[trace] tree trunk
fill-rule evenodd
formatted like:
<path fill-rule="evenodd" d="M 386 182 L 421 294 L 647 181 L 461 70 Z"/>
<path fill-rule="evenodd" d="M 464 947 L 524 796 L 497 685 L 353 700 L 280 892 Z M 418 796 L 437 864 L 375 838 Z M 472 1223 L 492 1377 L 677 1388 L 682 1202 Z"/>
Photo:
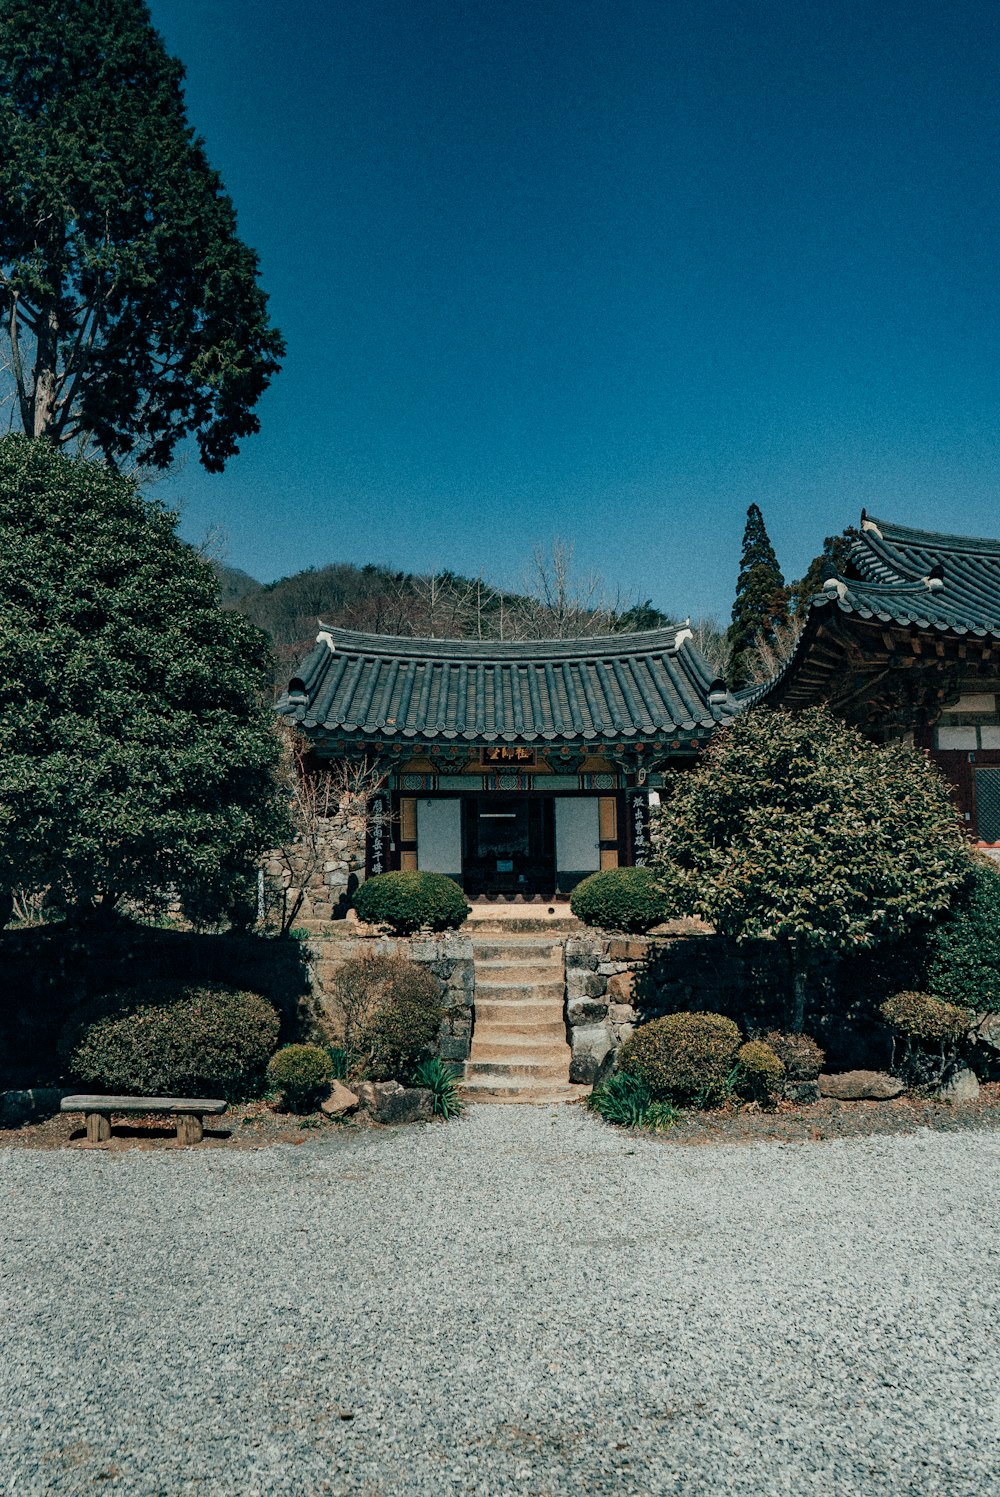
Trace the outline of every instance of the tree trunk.
<path fill-rule="evenodd" d="M 56 410 L 56 390 L 59 334 L 56 308 L 51 306 L 42 313 L 37 336 L 36 355 L 33 376 L 33 410 L 31 435 L 37 438 L 50 435 L 55 424 Z"/>

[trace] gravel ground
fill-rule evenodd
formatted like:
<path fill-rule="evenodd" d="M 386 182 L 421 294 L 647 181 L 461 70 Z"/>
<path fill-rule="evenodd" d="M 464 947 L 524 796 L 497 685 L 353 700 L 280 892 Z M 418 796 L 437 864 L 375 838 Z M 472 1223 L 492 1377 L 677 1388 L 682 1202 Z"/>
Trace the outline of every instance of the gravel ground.
<path fill-rule="evenodd" d="M 803 1145 L 678 1148 L 612 1131 L 576 1108 L 479 1107 L 459 1123 L 376 1133 L 341 1129 L 304 1144 L 254 1151 L 0 1151 L 0 1490 L 10 1493 L 265 1494 L 651 1494 L 943 1494 L 989 1493 L 1000 1480 L 1000 1406 L 996 1378 L 1000 1267 L 1000 1134 L 930 1132 Z"/>

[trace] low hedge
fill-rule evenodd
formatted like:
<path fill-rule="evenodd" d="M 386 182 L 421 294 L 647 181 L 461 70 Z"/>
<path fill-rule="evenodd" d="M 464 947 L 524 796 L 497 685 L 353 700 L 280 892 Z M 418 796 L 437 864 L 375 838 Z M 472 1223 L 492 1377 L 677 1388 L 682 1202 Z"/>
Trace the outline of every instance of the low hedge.
<path fill-rule="evenodd" d="M 802 1033 L 771 1031 L 764 1036 L 764 1041 L 781 1062 L 788 1080 L 797 1082 L 814 1081 L 821 1075 L 825 1059 L 825 1053 L 820 1045 L 809 1035 Z"/>
<path fill-rule="evenodd" d="M 272 1086 L 281 1092 L 283 1106 L 296 1113 L 312 1112 L 326 1091 L 333 1072 L 333 1062 L 328 1051 L 311 1044 L 292 1044 L 283 1047 L 272 1056 L 267 1067 L 267 1077 Z"/>
<path fill-rule="evenodd" d="M 885 1001 L 880 1008 L 882 1016 L 892 1029 L 906 1038 L 929 1044 L 956 1043 L 969 1033 L 974 1021 L 974 1014 L 970 1009 L 944 1001 L 928 994 L 908 991 L 899 993 Z"/>
<path fill-rule="evenodd" d="M 459 927 L 471 910 L 459 885 L 447 875 L 416 871 L 398 871 L 377 875 L 368 879 L 360 886 L 353 900 L 359 919 L 369 924 L 386 926 L 398 934 L 409 934 L 424 928 L 435 931 Z"/>
<path fill-rule="evenodd" d="M 619 1057 L 619 1070 L 643 1078 L 653 1099 L 708 1107 L 723 1101 L 728 1093 L 741 1038 L 737 1025 L 730 1018 L 714 1013 L 682 1012 L 655 1020 L 638 1028 L 632 1038 L 622 1047 Z"/>
<path fill-rule="evenodd" d="M 365 955 L 348 960 L 337 970 L 329 993 L 344 1018 L 344 1045 L 351 1058 L 351 1069 L 375 1080 L 396 1080 L 408 1085 L 416 1067 L 434 1052 L 445 1011 L 439 981 L 423 966 L 399 957 Z"/>
<path fill-rule="evenodd" d="M 737 1091 L 746 1099 L 770 1106 L 778 1099 L 786 1072 L 783 1062 L 768 1043 L 760 1040 L 752 1040 L 741 1046 L 736 1055 L 735 1082 Z"/>
<path fill-rule="evenodd" d="M 162 982 L 110 992 L 78 1014 L 64 1029 L 59 1048 L 75 1081 L 99 1091 L 146 1096 L 165 1094 L 184 1096 L 219 1094 L 234 1100 L 256 1087 L 279 1038 L 279 1016 L 271 1004 L 257 994 L 225 988 L 203 988 L 192 984 Z"/>
<path fill-rule="evenodd" d="M 604 869 L 587 877 L 571 893 L 570 903 L 573 914 L 586 924 L 606 930 L 641 934 L 681 911 L 677 890 L 671 891 L 665 875 L 645 867 Z"/>

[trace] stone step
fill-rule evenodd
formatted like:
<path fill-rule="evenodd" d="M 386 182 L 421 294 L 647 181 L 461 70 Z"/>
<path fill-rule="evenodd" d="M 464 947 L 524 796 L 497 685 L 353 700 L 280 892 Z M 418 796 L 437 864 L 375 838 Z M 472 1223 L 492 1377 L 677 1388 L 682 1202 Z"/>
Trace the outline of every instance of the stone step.
<path fill-rule="evenodd" d="M 527 938 L 502 940 L 495 937 L 486 938 L 472 937 L 474 958 L 478 966 L 481 961 L 501 960 L 520 961 L 544 960 L 561 963 L 563 956 L 563 945 L 562 941 L 542 940 Z"/>
<path fill-rule="evenodd" d="M 543 1024 L 562 1023 L 563 1009 L 561 1000 L 536 1000 L 528 998 L 507 998 L 499 1000 L 477 1000 L 475 1011 L 475 1028 L 477 1032 L 483 1024 L 518 1028 L 526 1024 Z"/>
<path fill-rule="evenodd" d="M 499 1063 L 533 1064 L 537 1062 L 552 1063 L 562 1066 L 567 1072 L 571 1055 L 569 1046 L 564 1037 L 553 1037 L 543 1042 L 535 1041 L 525 1043 L 523 1037 L 495 1036 L 491 1033 L 473 1041 L 469 1058 L 471 1063 Z"/>
<path fill-rule="evenodd" d="M 523 961 L 498 958 L 486 961 L 476 961 L 475 968 L 477 980 L 521 982 L 539 980 L 554 980 L 563 981 L 565 969 L 562 961 Z"/>
<path fill-rule="evenodd" d="M 525 1083 L 510 1079 L 506 1081 L 477 1078 L 466 1083 L 462 1088 L 463 1097 L 470 1102 L 545 1105 L 578 1102 L 592 1091 L 592 1087 L 569 1083 L 555 1086 L 550 1082 Z"/>
<path fill-rule="evenodd" d="M 480 1023 L 476 1027 L 473 1045 L 481 1041 L 493 1044 L 504 1044 L 518 1048 L 543 1050 L 550 1046 L 568 1043 L 565 1026 L 562 1021 L 553 1020 L 545 1023 L 514 1025 L 495 1023 Z"/>
<path fill-rule="evenodd" d="M 568 1084 L 570 1054 L 567 1046 L 565 1056 L 554 1060 L 544 1059 L 531 1060 L 503 1059 L 480 1061 L 472 1059 L 466 1062 L 466 1081 L 483 1078 L 503 1081 L 510 1079 L 546 1080 Z"/>
<path fill-rule="evenodd" d="M 492 1003 L 504 1001 L 530 1000 L 537 1001 L 551 1000 L 561 1005 L 564 991 L 561 979 L 519 983 L 487 982 L 477 981 L 476 990 L 477 1005 L 483 1001 Z"/>

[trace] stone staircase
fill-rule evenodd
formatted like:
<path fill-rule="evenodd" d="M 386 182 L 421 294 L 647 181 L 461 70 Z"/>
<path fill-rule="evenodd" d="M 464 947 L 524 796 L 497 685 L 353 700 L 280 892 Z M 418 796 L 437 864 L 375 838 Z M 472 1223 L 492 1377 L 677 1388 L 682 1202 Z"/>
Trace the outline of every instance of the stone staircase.
<path fill-rule="evenodd" d="M 591 1089 L 569 1083 L 570 1050 L 564 1024 L 564 935 L 532 933 L 475 933 L 473 943 L 476 981 L 475 1018 L 470 1057 L 466 1063 L 463 1093 L 470 1100 L 540 1103 L 575 1100 Z"/>

